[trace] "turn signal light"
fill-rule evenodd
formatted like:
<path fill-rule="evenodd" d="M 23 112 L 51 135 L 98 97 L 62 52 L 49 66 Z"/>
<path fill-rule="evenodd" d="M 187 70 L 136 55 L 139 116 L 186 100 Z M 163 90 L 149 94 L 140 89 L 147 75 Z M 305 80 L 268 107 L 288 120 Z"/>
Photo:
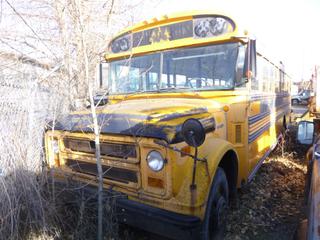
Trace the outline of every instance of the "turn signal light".
<path fill-rule="evenodd" d="M 149 177 L 148 178 L 148 184 L 150 187 L 159 188 L 164 188 L 164 185 L 163 180 L 157 178 Z"/>
<path fill-rule="evenodd" d="M 186 154 L 191 154 L 191 148 L 189 145 L 184 147 L 181 149 L 181 157 L 189 156 Z"/>

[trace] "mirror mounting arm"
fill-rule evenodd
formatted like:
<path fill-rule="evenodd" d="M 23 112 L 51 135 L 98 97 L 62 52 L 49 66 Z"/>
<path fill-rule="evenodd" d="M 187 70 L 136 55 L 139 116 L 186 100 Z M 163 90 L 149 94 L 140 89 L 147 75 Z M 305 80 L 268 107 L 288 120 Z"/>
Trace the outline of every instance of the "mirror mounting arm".
<path fill-rule="evenodd" d="M 198 161 L 203 162 L 207 162 L 207 159 L 205 158 L 199 158 L 196 156 L 189 153 L 183 151 L 175 147 L 170 146 L 169 144 L 164 142 L 160 140 L 154 140 L 154 144 L 155 143 L 159 145 L 172 150 L 176 152 L 178 152 L 182 154 L 190 157 L 197 160 Z"/>
<path fill-rule="evenodd" d="M 191 199 L 191 205 L 193 206 L 196 201 L 197 190 L 196 179 L 197 161 L 201 161 L 205 163 L 206 171 L 207 176 L 209 181 L 211 181 L 207 159 L 202 159 L 198 158 L 198 147 L 204 143 L 206 134 L 205 130 L 202 124 L 198 119 L 190 118 L 185 121 L 182 125 L 181 130 L 181 134 L 185 142 L 191 147 L 195 147 L 195 154 L 193 155 L 184 152 L 180 150 L 175 147 L 171 147 L 168 143 L 164 143 L 163 141 L 155 140 L 155 143 L 165 147 L 184 154 L 192 158 L 194 162 L 193 164 L 192 177 L 192 181 L 190 185 Z"/>
<path fill-rule="evenodd" d="M 206 174 L 209 179 L 210 182 L 211 180 L 211 179 L 209 171 L 208 162 L 206 158 L 198 158 L 198 147 L 195 147 L 195 155 L 190 154 L 183 151 L 175 147 L 170 146 L 169 144 L 163 141 L 159 140 L 154 140 L 154 144 L 155 143 L 159 145 L 172 150 L 176 152 L 178 152 L 184 155 L 191 157 L 194 161 L 192 175 L 192 181 L 190 185 L 191 197 L 191 204 L 193 205 L 195 204 L 196 196 L 196 192 L 197 186 L 195 182 L 196 171 L 197 165 L 197 161 L 199 161 L 205 163 L 206 170 Z"/>

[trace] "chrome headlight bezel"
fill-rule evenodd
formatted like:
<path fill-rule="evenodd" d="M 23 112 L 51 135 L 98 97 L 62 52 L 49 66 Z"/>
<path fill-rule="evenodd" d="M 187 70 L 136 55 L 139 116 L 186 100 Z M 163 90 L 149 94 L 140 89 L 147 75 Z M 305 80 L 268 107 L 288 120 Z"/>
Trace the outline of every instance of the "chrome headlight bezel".
<path fill-rule="evenodd" d="M 159 172 L 163 169 L 165 164 L 165 160 L 162 156 L 161 153 L 155 150 L 153 150 L 149 152 L 146 159 L 148 166 L 151 170 L 155 172 Z"/>

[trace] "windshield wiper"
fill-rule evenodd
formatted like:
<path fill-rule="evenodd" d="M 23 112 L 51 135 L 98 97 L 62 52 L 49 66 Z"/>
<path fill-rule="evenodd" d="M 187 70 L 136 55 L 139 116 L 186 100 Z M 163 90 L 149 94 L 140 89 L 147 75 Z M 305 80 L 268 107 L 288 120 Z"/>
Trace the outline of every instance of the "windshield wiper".
<path fill-rule="evenodd" d="M 156 92 L 159 90 L 137 90 L 139 91 L 124 93 L 121 94 L 127 96 L 125 97 L 129 96 L 140 95 L 138 94 L 149 93 Z"/>
<path fill-rule="evenodd" d="M 190 87 L 185 87 L 179 86 L 181 87 L 176 87 L 172 86 L 172 87 L 163 88 L 159 88 L 158 92 L 159 90 L 159 92 L 163 92 L 175 90 L 179 90 L 182 89 L 180 90 L 186 89 L 190 89 Z"/>
<path fill-rule="evenodd" d="M 128 96 L 137 95 L 142 93 L 146 93 L 148 91 L 144 90 L 139 90 L 137 91 L 124 93 L 124 95 Z"/>

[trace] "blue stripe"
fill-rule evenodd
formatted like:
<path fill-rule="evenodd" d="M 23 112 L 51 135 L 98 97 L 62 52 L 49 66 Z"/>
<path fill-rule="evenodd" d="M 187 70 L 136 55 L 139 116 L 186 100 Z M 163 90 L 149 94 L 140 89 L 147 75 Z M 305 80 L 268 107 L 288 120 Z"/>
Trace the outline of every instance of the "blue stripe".
<path fill-rule="evenodd" d="M 253 124 L 258 121 L 264 118 L 265 117 L 271 113 L 268 111 L 266 112 L 265 112 L 249 117 L 249 125 Z"/>
<path fill-rule="evenodd" d="M 282 117 L 282 116 L 286 114 L 291 110 L 288 108 L 290 105 L 290 103 L 284 103 L 280 101 L 276 101 L 277 105 L 275 106 L 277 114 L 276 117 L 276 121 Z M 261 128 L 254 132 L 255 133 L 250 134 L 248 138 L 248 142 L 250 143 L 254 141 L 266 131 L 269 130 L 269 129 L 271 125 L 270 121 L 267 123 Z M 265 111 L 263 112 L 249 117 L 248 119 L 249 129 L 253 125 L 266 117 L 272 113 L 269 111 Z M 290 96 L 288 95 L 284 95 L 282 96 L 278 96 L 275 98 Z M 284 108 L 287 108 L 281 111 L 280 110 Z M 254 97 L 258 97 L 260 96 L 256 96 Z M 262 96 L 260 97 L 264 97 L 266 96 Z"/>
<path fill-rule="evenodd" d="M 252 134 L 249 135 L 249 137 L 248 142 L 250 143 L 257 139 L 257 138 L 270 128 L 270 123 L 267 123 L 266 125 L 257 131 Z"/>
<path fill-rule="evenodd" d="M 263 127 L 251 134 L 249 136 L 248 142 L 250 143 L 254 141 L 266 131 L 269 130 L 270 126 L 271 126 L 270 122 L 268 123 Z M 282 116 L 281 112 L 279 115 L 278 113 L 277 120 L 281 118 Z"/>
<path fill-rule="evenodd" d="M 253 124 L 262 119 L 268 115 L 271 114 L 270 111 L 268 111 L 266 112 L 260 113 L 253 116 L 250 116 L 249 119 L 249 125 Z M 277 107 L 276 113 L 277 112 L 282 108 L 289 106 L 289 104 L 282 104 L 281 106 Z M 288 112 L 287 110 L 286 113 Z"/>
<path fill-rule="evenodd" d="M 263 99 L 275 97 L 276 98 L 283 98 L 288 97 L 291 95 L 287 93 L 282 94 L 284 93 L 281 94 L 269 95 L 258 94 L 254 95 L 252 95 L 250 96 L 250 100 L 261 100 Z"/>

